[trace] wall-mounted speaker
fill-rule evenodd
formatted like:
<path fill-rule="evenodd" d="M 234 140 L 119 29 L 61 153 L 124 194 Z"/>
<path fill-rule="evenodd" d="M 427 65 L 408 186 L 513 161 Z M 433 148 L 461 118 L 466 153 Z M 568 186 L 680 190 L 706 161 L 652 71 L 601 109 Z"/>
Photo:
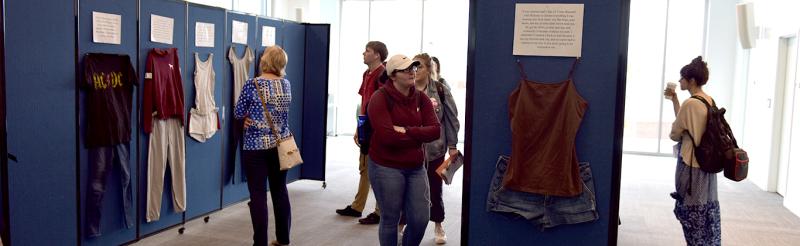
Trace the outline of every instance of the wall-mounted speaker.
<path fill-rule="evenodd" d="M 750 3 L 742 3 L 736 5 L 737 21 L 737 26 L 739 41 L 743 49 L 749 49 L 754 47 L 756 43 L 757 28 L 755 27 L 754 20 L 754 6 L 752 2 Z"/>

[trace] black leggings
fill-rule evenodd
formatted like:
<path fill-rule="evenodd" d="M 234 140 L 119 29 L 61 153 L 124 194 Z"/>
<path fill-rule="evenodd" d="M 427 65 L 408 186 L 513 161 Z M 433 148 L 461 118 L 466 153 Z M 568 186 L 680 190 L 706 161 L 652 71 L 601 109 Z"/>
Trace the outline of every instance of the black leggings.
<path fill-rule="evenodd" d="M 282 244 L 290 244 L 289 238 L 291 223 L 291 208 L 286 185 L 286 179 L 287 171 L 281 171 L 276 147 L 268 150 L 242 150 L 242 165 L 248 181 L 247 184 L 250 195 L 250 202 L 248 203 L 254 232 L 253 240 L 255 245 L 268 245 L 268 221 L 267 190 L 266 184 L 268 180 L 273 204 L 276 228 L 277 241 Z"/>

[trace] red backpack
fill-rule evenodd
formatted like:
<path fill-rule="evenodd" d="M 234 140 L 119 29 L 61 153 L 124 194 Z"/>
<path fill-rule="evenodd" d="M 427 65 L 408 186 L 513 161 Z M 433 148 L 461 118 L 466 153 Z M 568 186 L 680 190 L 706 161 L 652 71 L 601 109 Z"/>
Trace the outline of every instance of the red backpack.
<path fill-rule="evenodd" d="M 746 178 L 748 170 L 749 160 L 746 150 L 740 149 L 724 116 L 725 108 L 718 108 L 712 100 L 713 104 L 709 104 L 704 98 L 697 96 L 690 97 L 699 100 L 705 104 L 708 111 L 706 129 L 701 138 L 701 142 L 695 146 L 694 153 L 700 166 L 700 169 L 709 173 L 717 173 L 724 170 L 725 177 L 729 179 L 737 182 Z M 694 144 L 694 138 L 689 134 Z"/>

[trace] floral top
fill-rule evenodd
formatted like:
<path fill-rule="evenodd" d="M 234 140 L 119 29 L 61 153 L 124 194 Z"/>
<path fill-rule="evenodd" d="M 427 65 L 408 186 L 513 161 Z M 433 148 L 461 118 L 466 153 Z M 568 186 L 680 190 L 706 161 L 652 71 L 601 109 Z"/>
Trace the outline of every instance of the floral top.
<path fill-rule="evenodd" d="M 276 136 L 272 131 L 268 120 L 264 114 L 264 109 L 259 94 L 265 99 L 267 107 L 276 129 L 279 131 L 280 139 L 284 139 L 292 136 L 289 126 L 288 119 L 289 108 L 291 104 L 291 85 L 289 81 L 283 78 L 275 79 L 251 78 L 243 86 L 241 94 L 235 107 L 234 117 L 238 119 L 243 119 L 248 116 L 253 122 L 253 124 L 244 129 L 244 150 L 264 150 L 277 147 Z"/>

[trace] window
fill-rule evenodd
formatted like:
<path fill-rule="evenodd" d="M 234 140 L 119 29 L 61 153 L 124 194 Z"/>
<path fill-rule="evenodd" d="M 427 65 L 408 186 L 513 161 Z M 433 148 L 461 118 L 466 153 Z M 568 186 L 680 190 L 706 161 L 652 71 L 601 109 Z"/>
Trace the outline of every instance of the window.
<path fill-rule="evenodd" d="M 233 10 L 248 13 L 250 13 L 263 16 L 267 16 L 267 11 L 266 7 L 267 5 L 265 0 L 232 0 Z"/>
<path fill-rule="evenodd" d="M 424 52 L 439 59 L 442 65 L 441 73 L 450 86 L 459 111 L 459 119 L 462 124 L 459 139 L 463 141 L 466 80 L 469 2 L 466 0 L 342 0 L 338 61 L 339 71 L 338 81 L 332 81 L 332 86 L 339 88 L 335 93 L 336 134 L 353 134 L 356 128 L 356 108 L 361 99 L 357 94 L 362 78 L 361 76 L 367 67 L 362 62 L 362 53 L 367 42 L 373 40 L 384 42 L 387 46 L 390 55 L 402 54 L 412 57 L 417 54 Z"/>
<path fill-rule="evenodd" d="M 665 154 L 671 154 L 675 142 L 669 139 L 671 125 L 675 118 L 671 102 L 663 98 L 663 91 L 667 82 L 678 82 L 680 69 L 698 55 L 703 55 L 705 16 L 705 1 L 687 0 L 636 0 L 631 2 L 631 15 L 629 37 L 626 97 L 624 145 L 623 150 L 629 152 L 639 152 Z M 688 97 L 688 93 L 679 91 L 678 96 L 681 101 Z"/>
<path fill-rule="evenodd" d="M 458 118 L 461 126 L 459 130 L 459 142 L 464 140 L 466 100 L 466 82 L 468 33 L 469 3 L 465 0 L 426 0 L 424 4 L 424 20 L 422 39 L 422 51 L 438 58 L 441 64 L 441 75 L 447 82 L 451 89 L 459 113 Z"/>
<path fill-rule="evenodd" d="M 343 133 L 352 134 L 356 131 L 356 122 L 357 108 L 360 103 L 360 98 L 358 92 L 362 78 L 362 73 L 368 68 L 363 63 L 363 58 L 362 54 L 369 39 L 369 1 L 342 1 L 339 47 L 339 58 L 338 62 L 339 70 L 339 80 L 330 82 L 335 83 L 338 91 L 334 98 L 336 118 L 336 132 L 339 134 Z M 389 47 L 390 54 L 393 48 Z"/>
<path fill-rule="evenodd" d="M 227 9 L 231 9 L 232 1 L 228 0 L 187 0 L 187 2 L 191 2 L 210 6 L 214 6 L 223 8 Z"/>

